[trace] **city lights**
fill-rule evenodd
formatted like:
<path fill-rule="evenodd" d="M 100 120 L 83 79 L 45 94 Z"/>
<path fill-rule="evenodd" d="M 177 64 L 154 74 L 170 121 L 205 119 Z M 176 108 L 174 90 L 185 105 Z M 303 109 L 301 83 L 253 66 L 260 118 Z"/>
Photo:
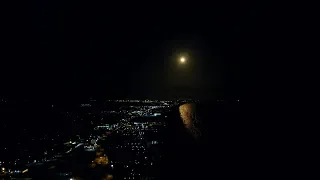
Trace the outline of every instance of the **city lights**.
<path fill-rule="evenodd" d="M 127 103 L 126 108 L 110 109 L 102 109 L 98 111 L 102 116 L 97 123 L 94 120 L 96 115 L 90 112 L 86 112 L 84 117 L 82 114 L 75 114 L 65 111 L 60 112 L 62 115 L 71 119 L 74 124 L 82 121 L 86 118 L 92 118 L 88 121 L 94 126 L 87 129 L 89 134 L 85 135 L 79 134 L 73 137 L 65 136 L 61 133 L 50 134 L 46 133 L 38 139 L 52 143 L 59 145 L 57 142 L 61 142 L 61 150 L 55 146 L 49 146 L 48 149 L 43 149 L 39 155 L 26 155 L 24 162 L 28 165 L 37 166 L 43 166 L 43 164 L 49 162 L 53 164 L 47 170 L 55 169 L 59 159 L 69 156 L 73 156 L 74 152 L 78 152 L 83 151 L 87 153 L 93 152 L 97 155 L 87 164 L 88 168 L 94 168 L 106 166 L 110 164 L 110 168 L 116 170 L 123 168 L 127 169 L 130 173 L 121 175 L 129 179 L 139 179 L 139 177 L 150 178 L 150 176 L 144 175 L 142 170 L 136 168 L 142 166 L 149 168 L 156 163 L 155 158 L 159 154 L 151 154 L 149 149 L 156 146 L 160 147 L 164 140 L 157 138 L 156 134 L 163 131 L 167 123 L 161 120 L 165 113 L 170 111 L 170 109 L 176 105 L 177 101 L 142 100 L 113 100 L 107 102 L 118 103 Z M 104 153 L 104 149 L 113 152 L 123 152 L 125 157 L 127 149 L 133 152 L 134 160 L 133 162 L 116 159 L 112 162 L 112 153 L 109 160 L 109 154 Z M 23 170 L 19 170 L 18 165 L 23 165 L 23 161 L 19 161 L 19 159 L 15 159 L 12 164 L 16 165 L 12 169 L 11 176 L 18 176 L 23 175 L 27 177 L 32 177 L 28 169 Z M 58 176 L 69 179 L 79 179 L 76 177 L 72 177 L 72 172 L 57 172 Z M 112 123 L 103 120 L 110 116 L 115 116 L 120 120 Z M 120 137 L 112 143 L 107 140 L 114 137 Z M 1 167 L 2 173 L 9 171 L 6 167 Z M 86 104 L 82 107 L 94 107 L 91 103 Z M 112 175 L 106 175 L 105 179 L 113 179 Z M 180 61 L 185 62 L 186 60 L 183 56 Z M 33 142 L 37 140 L 36 138 L 32 138 Z M 139 103 L 137 105 L 129 103 Z M 120 139 L 125 138 L 124 141 Z"/>

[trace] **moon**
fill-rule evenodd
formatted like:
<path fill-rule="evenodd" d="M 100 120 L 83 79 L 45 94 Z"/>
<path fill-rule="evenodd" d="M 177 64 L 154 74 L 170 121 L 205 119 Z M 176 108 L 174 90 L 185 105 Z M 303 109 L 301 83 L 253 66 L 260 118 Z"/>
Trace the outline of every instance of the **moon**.
<path fill-rule="evenodd" d="M 186 60 L 185 57 L 181 57 L 180 60 L 181 63 L 185 63 Z"/>

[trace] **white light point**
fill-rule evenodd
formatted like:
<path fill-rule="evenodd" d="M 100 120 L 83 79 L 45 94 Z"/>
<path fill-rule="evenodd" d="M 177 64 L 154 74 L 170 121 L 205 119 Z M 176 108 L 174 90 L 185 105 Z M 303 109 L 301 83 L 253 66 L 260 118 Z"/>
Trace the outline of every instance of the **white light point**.
<path fill-rule="evenodd" d="M 181 63 L 184 63 L 186 61 L 185 57 L 181 57 L 180 60 Z"/>

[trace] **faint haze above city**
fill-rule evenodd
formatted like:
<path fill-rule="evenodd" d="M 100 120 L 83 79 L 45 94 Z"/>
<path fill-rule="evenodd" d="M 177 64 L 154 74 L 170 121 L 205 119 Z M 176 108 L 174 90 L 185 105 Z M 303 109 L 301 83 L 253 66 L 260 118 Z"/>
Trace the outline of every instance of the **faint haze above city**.
<path fill-rule="evenodd" d="M 17 94 L 29 96 L 48 97 L 78 97 L 95 95 L 108 98 L 129 98 L 133 99 L 146 98 L 151 98 L 155 99 L 179 97 L 206 98 L 238 97 L 241 91 L 240 87 L 240 64 L 251 56 L 250 41 L 245 35 L 250 33 L 247 29 L 252 30 L 253 25 L 246 22 L 244 17 L 231 16 L 229 12 L 237 12 L 237 8 L 221 8 L 209 7 L 212 14 L 208 14 L 206 6 L 196 13 L 192 13 L 186 8 L 184 13 L 180 13 L 173 7 L 164 11 L 160 8 L 151 10 L 141 9 L 138 5 L 131 8 L 124 8 L 125 17 L 113 15 L 122 12 L 117 10 L 101 8 L 106 4 L 99 6 L 78 2 L 74 4 L 58 2 L 31 3 L 27 19 L 22 19 L 15 26 L 16 33 L 7 36 L 8 44 L 5 54 L 7 59 L 1 74 L 8 77 L 4 79 L 2 91 L 6 94 Z M 183 64 L 178 63 L 181 56 L 185 56 L 186 60 Z"/>

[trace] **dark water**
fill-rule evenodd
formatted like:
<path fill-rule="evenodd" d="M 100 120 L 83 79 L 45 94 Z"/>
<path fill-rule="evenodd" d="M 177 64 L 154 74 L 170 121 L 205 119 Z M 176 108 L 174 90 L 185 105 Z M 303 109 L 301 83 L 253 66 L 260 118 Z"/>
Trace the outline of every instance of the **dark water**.
<path fill-rule="evenodd" d="M 191 114 L 195 114 L 192 119 L 198 119 L 196 123 L 190 122 L 193 126 L 188 126 L 183 123 L 179 110 L 179 108 L 181 113 L 181 106 L 175 110 L 168 116 L 168 120 L 170 132 L 168 132 L 168 142 L 170 142 L 166 150 L 167 158 L 164 165 L 165 169 L 162 179 L 166 178 L 173 179 L 202 179 L 228 177 L 242 177 L 247 173 L 245 155 L 246 157 L 248 146 L 246 139 L 245 125 L 240 116 L 240 108 L 238 104 L 232 105 L 205 103 L 199 104 L 181 105 L 188 108 L 184 110 Z M 195 135 L 191 129 L 196 129 L 200 135 Z"/>

